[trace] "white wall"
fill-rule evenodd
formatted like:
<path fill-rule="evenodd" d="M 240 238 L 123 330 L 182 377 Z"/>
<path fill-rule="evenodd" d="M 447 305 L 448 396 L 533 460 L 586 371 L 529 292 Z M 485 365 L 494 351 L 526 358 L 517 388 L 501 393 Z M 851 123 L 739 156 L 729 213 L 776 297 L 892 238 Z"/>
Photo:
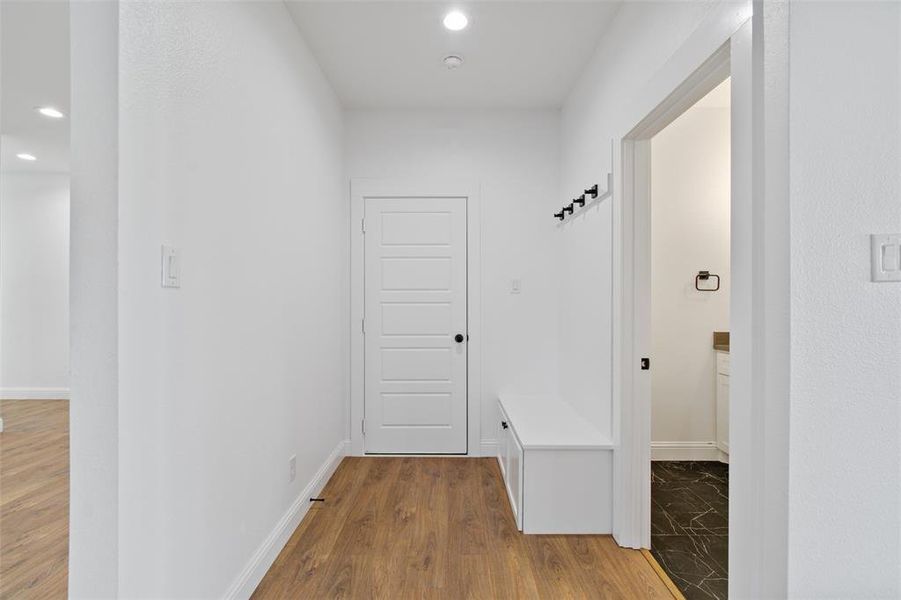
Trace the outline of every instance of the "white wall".
<path fill-rule="evenodd" d="M 629 122 L 630 108 L 647 100 L 640 96 L 647 83 L 698 26 L 709 10 L 711 2 L 672 3 L 660 2 L 626 2 L 602 38 L 596 53 L 563 107 L 561 131 L 561 185 L 558 197 L 549 199 L 548 208 L 557 208 L 560 197 L 576 196 L 584 188 L 596 183 L 606 186 L 606 175 L 611 169 L 612 139 L 625 133 L 638 122 Z M 560 362 L 561 390 L 565 399 L 601 430 L 613 435 L 613 400 L 611 395 L 612 335 L 611 309 L 612 281 L 612 202 L 608 199 L 562 228 L 560 234 L 563 255 L 560 260 L 563 276 L 559 292 L 560 304 L 568 309 L 560 312 Z"/>
<path fill-rule="evenodd" d="M 118 288 L 118 159 L 118 40 L 119 2 L 73 2 L 70 7 L 71 70 L 70 243 L 70 462 L 68 592 L 71 598 L 86 599 L 115 598 L 118 592 L 119 421 Z"/>
<path fill-rule="evenodd" d="M 759 256 L 745 257 L 755 271 L 746 278 L 765 287 L 754 287 L 753 324 L 770 356 L 759 356 L 759 348 L 747 348 L 762 380 L 752 382 L 745 412 L 754 417 L 770 442 L 751 449 L 742 464 L 742 490 L 731 498 L 733 522 L 741 528 L 742 545 L 730 544 L 730 594 L 742 598 L 897 598 L 901 592 L 901 457 L 898 391 L 901 387 L 901 289 L 898 285 L 869 283 L 869 233 L 898 231 L 901 226 L 899 105 L 899 4 L 878 2 L 755 2 L 753 64 L 753 102 L 754 207 L 748 211 Z M 562 113 L 562 189 L 575 190 L 608 169 L 610 139 L 629 130 L 634 113 L 646 114 L 642 83 L 653 77 L 663 82 L 673 73 L 664 63 L 700 23 L 704 5 L 626 3 Z M 609 381 L 606 374 L 592 375 L 579 357 L 607 356 L 610 335 L 603 320 L 579 329 L 591 316 L 585 307 L 605 303 L 610 291 L 609 258 L 611 215 L 608 207 L 574 223 L 564 244 L 565 262 L 577 261 L 580 270 L 598 274 L 592 279 L 564 279 L 561 297 L 586 296 L 588 301 L 561 321 L 561 377 L 570 400 L 607 423 Z M 790 396 L 780 388 L 790 364 Z M 782 197 L 783 174 L 791 186 Z M 790 262 L 790 279 L 781 277 Z M 783 341 L 791 356 L 781 356 Z"/>
<path fill-rule="evenodd" d="M 480 184 L 482 212 L 482 434 L 483 440 L 494 440 L 497 392 L 557 393 L 557 257 L 553 235 L 555 221 L 549 208 L 549 199 L 556 200 L 559 160 L 558 111 L 348 111 L 346 119 L 346 169 L 351 178 L 390 178 L 432 181 L 463 180 Z M 521 294 L 510 294 L 511 279 L 522 279 Z"/>
<path fill-rule="evenodd" d="M 901 5 L 894 2 L 800 2 L 791 4 L 789 45 L 790 71 L 789 79 L 791 232 L 791 370 L 789 500 L 789 596 L 799 598 L 899 598 L 901 590 L 901 283 L 870 283 L 869 233 L 901 232 L 901 93 Z"/>
<path fill-rule="evenodd" d="M 5 172 L 0 175 L 0 302 L 2 308 L 0 350 L 0 392 L 3 398 L 68 398 L 69 392 L 69 180 L 68 174 L 48 173 L 21 173 Z"/>
<path fill-rule="evenodd" d="M 281 2 L 164 3 L 123 3 L 120 8 L 120 419 L 120 470 L 119 597 L 210 598 L 223 596 L 319 468 L 345 438 L 348 371 L 348 201 L 342 166 L 342 114 L 336 99 Z M 173 244 L 181 253 L 181 289 L 160 288 L 160 244 Z M 289 456 L 297 454 L 297 479 L 289 484 Z"/>
<path fill-rule="evenodd" d="M 649 378 L 624 367 L 624 355 L 636 360 L 651 348 L 632 348 L 628 308 L 622 305 L 622 296 L 614 297 L 614 277 L 622 286 L 631 285 L 631 256 L 613 244 L 620 242 L 623 223 L 631 225 L 631 206 L 624 207 L 621 142 L 630 132 L 740 30 L 748 37 L 751 2 L 724 0 L 720 2 L 624 2 L 563 109 L 561 139 L 561 195 L 570 195 L 598 180 L 603 182 L 607 172 L 613 169 L 613 196 L 563 228 L 561 264 L 566 265 L 560 292 L 561 303 L 569 302 L 569 310 L 561 312 L 560 348 L 561 384 L 565 398 L 580 412 L 612 435 L 617 447 L 614 453 L 614 481 L 609 482 L 614 499 L 613 532 L 619 542 L 634 547 L 647 543 L 650 498 L 647 479 L 638 465 L 644 465 L 650 440 L 650 410 L 622 392 L 650 384 Z M 751 554 L 747 537 L 743 545 L 730 543 L 730 562 L 740 564 L 730 572 L 740 578 Z M 746 496 L 737 501 L 733 517 L 748 519 L 754 500 Z M 733 483 L 742 483 L 756 476 L 747 469 Z M 748 570 L 747 581 L 760 581 L 762 571 Z M 613 310 L 625 320 L 613 323 Z M 614 356 L 614 348 L 628 354 Z M 785 531 L 778 521 L 773 527 Z"/>
<path fill-rule="evenodd" d="M 712 348 L 712 332 L 729 331 L 730 239 L 730 108 L 694 105 L 651 140 L 651 242 L 652 440 L 668 442 L 710 442 L 716 440 L 715 401 L 715 353 Z M 693 280 L 700 269 L 720 275 L 720 292 L 697 292 Z M 713 286 L 713 278 L 702 285 Z"/>

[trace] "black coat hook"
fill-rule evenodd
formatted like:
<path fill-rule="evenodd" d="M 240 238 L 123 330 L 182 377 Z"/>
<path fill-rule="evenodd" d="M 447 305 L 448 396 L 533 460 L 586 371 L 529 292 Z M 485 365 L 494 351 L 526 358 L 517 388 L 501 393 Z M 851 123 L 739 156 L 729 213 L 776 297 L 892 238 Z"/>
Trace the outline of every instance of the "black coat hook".
<path fill-rule="evenodd" d="M 574 210 L 574 205 L 575 204 L 571 203 L 569 205 L 563 208 L 563 211 L 570 212 L 568 213 L 573 214 Z"/>
<path fill-rule="evenodd" d="M 596 183 L 594 186 L 590 188 L 585 190 L 585 195 L 591 195 L 595 200 L 598 196 L 598 186 Z"/>
<path fill-rule="evenodd" d="M 584 194 L 574 199 L 574 203 L 578 204 L 580 207 L 584 206 L 586 201 L 585 196 Z"/>
<path fill-rule="evenodd" d="M 562 221 L 565 219 L 565 215 L 563 210 L 562 209 L 559 213 L 555 213 L 553 217 L 557 218 Z"/>

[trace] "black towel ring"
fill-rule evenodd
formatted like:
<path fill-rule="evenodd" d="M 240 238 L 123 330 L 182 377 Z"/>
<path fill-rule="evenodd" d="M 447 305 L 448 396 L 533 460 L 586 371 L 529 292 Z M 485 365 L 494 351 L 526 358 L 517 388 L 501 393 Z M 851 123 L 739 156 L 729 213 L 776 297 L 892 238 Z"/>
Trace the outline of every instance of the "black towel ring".
<path fill-rule="evenodd" d="M 717 292 L 720 288 L 720 276 L 716 274 L 713 274 L 708 271 L 699 271 L 695 278 L 695 287 L 697 291 L 706 292 Z M 700 281 L 708 281 L 712 277 L 716 278 L 716 288 L 700 288 Z"/>

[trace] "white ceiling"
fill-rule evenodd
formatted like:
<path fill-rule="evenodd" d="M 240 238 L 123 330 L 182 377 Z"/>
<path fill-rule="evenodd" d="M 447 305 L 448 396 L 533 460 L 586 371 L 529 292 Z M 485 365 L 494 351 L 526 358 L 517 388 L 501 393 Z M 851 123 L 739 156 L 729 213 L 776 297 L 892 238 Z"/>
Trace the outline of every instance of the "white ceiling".
<path fill-rule="evenodd" d="M 56 107 L 69 115 L 69 15 L 67 2 L 26 0 L 1 0 L 0 8 L 0 107 L 0 171 L 44 171 L 67 172 L 69 168 L 69 119 L 49 119 L 37 113 L 35 107 L 48 105 Z M 20 151 L 37 155 L 38 161 L 26 162 L 15 157 Z"/>
<path fill-rule="evenodd" d="M 287 0 L 287 5 L 302 34 L 344 105 L 350 108 L 548 108 L 561 106 L 619 7 L 621 1 L 490 1 L 459 3 L 424 0 L 414 1 L 315 1 Z M 446 31 L 441 23 L 444 15 L 453 8 L 460 8 L 469 18 L 469 26 L 461 32 Z M 459 54 L 466 61 L 460 69 L 446 70 L 441 61 L 448 54 Z"/>
<path fill-rule="evenodd" d="M 344 105 L 351 108 L 538 108 L 559 107 L 579 76 L 620 5 L 619 0 L 469 2 L 465 4 L 426 0 L 400 2 L 323 0 L 319 1 L 287 0 L 289 10 Z M 69 46 L 68 3 L 63 1 L 1 0 L 0 5 L 0 59 L 0 171 L 69 171 L 69 119 L 50 120 L 34 112 L 36 106 L 51 105 L 69 113 Z M 470 26 L 459 33 L 443 29 L 442 17 L 452 8 L 461 8 L 470 18 Z M 451 53 L 463 56 L 466 64 L 451 72 L 442 65 L 443 57 Z M 35 162 L 22 161 L 14 155 L 24 151 L 39 157 Z"/>

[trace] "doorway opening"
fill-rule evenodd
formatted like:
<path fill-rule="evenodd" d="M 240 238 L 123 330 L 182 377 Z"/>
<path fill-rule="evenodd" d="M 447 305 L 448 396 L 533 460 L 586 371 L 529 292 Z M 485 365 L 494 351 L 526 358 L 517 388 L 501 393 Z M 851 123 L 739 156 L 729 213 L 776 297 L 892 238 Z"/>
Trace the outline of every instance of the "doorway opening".
<path fill-rule="evenodd" d="M 728 78 L 650 139 L 650 327 L 651 349 L 651 553 L 687 598 L 724 599 L 728 596 L 729 390 L 729 337 L 731 210 L 731 82 Z"/>
<path fill-rule="evenodd" d="M 750 259 L 755 243 L 752 222 L 748 215 L 752 207 L 751 182 L 752 113 L 750 39 L 750 21 L 746 21 L 729 39 L 694 68 L 667 82 L 671 90 L 622 137 L 622 162 L 621 239 L 613 244 L 622 254 L 622 277 L 615 286 L 621 293 L 619 344 L 615 357 L 615 386 L 622 393 L 622 443 L 617 461 L 620 470 L 615 536 L 622 546 L 652 549 L 652 441 L 657 441 L 656 458 L 660 458 L 668 440 L 652 439 L 652 374 L 657 365 L 653 357 L 652 294 L 652 140 L 729 78 L 729 232 L 728 283 L 724 267 L 700 266 L 697 257 L 685 277 L 694 294 L 720 294 L 696 289 L 716 288 L 716 273 L 729 291 L 728 327 L 717 326 L 703 334 L 708 359 L 714 353 L 712 332 L 730 330 L 730 376 L 733 405 L 727 421 L 748 424 L 744 427 L 730 427 L 728 445 L 730 470 L 729 487 L 735 494 L 729 503 L 728 522 L 730 529 L 728 568 L 739 587 L 747 571 L 753 539 L 747 527 L 752 510 L 747 490 L 751 457 L 748 440 L 752 418 L 749 409 L 750 374 L 753 369 L 746 347 L 754 334 L 749 325 L 753 300 L 749 283 L 753 273 Z M 708 433 L 708 439 L 679 449 L 684 452 L 707 452 L 707 458 L 718 458 L 715 433 Z M 708 384 L 714 384 L 717 370 L 713 367 L 704 377 Z M 705 575 L 714 578 L 718 574 L 711 568 Z M 729 580 L 721 577 L 725 589 Z M 679 246 L 668 251 L 679 252 Z"/>

